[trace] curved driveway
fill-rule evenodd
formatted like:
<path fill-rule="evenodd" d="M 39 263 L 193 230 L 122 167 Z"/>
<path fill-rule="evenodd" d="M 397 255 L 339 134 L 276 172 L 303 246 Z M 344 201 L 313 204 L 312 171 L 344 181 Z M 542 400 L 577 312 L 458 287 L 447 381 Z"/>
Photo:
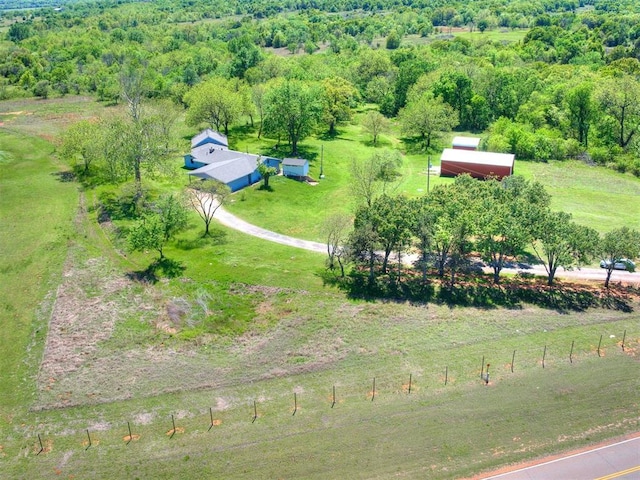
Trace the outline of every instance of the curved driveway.
<path fill-rule="evenodd" d="M 323 243 L 299 239 L 281 234 L 258 227 L 247 222 L 226 211 L 222 206 L 216 210 L 214 217 L 223 225 L 253 236 L 285 245 L 321 253 L 327 253 L 327 245 Z M 606 275 L 604 269 L 594 268 L 583 268 L 574 270 L 559 269 L 555 276 L 559 278 L 604 281 Z M 545 268 L 540 265 L 528 265 L 515 268 L 505 268 L 502 272 L 515 274 L 519 272 L 526 272 L 536 275 L 547 276 Z M 611 278 L 611 282 L 640 283 L 640 276 L 626 271 L 614 271 Z M 484 269 L 489 273 L 492 269 Z"/>
<path fill-rule="evenodd" d="M 267 240 L 285 245 L 312 251 L 322 253 L 324 253 L 328 250 L 326 244 L 305 240 L 299 239 L 276 233 L 251 224 L 233 215 L 219 206 L 214 215 L 214 216 L 221 224 L 250 235 Z"/>

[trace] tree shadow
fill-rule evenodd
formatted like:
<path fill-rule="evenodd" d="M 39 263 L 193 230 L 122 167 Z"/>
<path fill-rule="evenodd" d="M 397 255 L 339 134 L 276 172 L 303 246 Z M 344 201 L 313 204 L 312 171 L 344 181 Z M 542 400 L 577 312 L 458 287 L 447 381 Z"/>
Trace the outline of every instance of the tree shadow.
<path fill-rule="evenodd" d="M 127 190 L 118 195 L 112 192 L 105 192 L 101 194 L 98 199 L 98 221 L 101 223 L 111 220 L 130 220 L 138 218 L 140 209 L 140 205 L 141 199 L 137 197 L 136 192 Z"/>
<path fill-rule="evenodd" d="M 176 248 L 185 251 L 195 250 L 206 246 L 210 244 L 217 245 L 223 245 L 227 243 L 227 233 L 220 229 L 212 229 L 210 226 L 209 235 L 204 235 L 194 238 L 181 238 L 176 241 Z"/>
<path fill-rule="evenodd" d="M 424 143 L 421 139 L 414 137 L 403 137 L 400 139 L 405 148 L 406 153 L 411 155 L 433 153 L 428 149 L 424 149 Z"/>
<path fill-rule="evenodd" d="M 234 139 L 244 140 L 255 135 L 257 128 L 255 121 L 253 126 L 249 123 L 243 125 L 235 126 L 230 129 L 230 135 L 233 134 Z"/>
<path fill-rule="evenodd" d="M 466 274 L 459 274 L 458 282 L 453 286 L 448 285 L 446 278 L 427 277 L 426 281 L 419 275 L 414 272 L 404 272 L 401 280 L 391 275 L 375 275 L 373 282 L 366 271 L 359 270 L 350 272 L 345 278 L 333 278 L 329 275 L 323 276 L 323 281 L 346 292 L 350 298 L 372 301 L 378 300 L 389 301 L 406 301 L 423 304 L 431 302 L 452 308 L 459 307 L 472 307 L 486 309 L 506 308 L 511 309 L 522 309 L 526 305 L 533 305 L 560 313 L 581 312 L 594 308 L 601 308 L 624 312 L 633 312 L 631 297 L 638 294 L 629 293 L 629 288 L 605 291 L 599 288 L 577 284 L 557 284 L 549 288 L 543 279 L 519 278 L 504 281 L 498 285 L 493 284 L 490 275 Z"/>
<path fill-rule="evenodd" d="M 62 183 L 69 183 L 74 182 L 77 180 L 77 176 L 75 172 L 66 170 L 68 171 L 54 172 L 50 174 L 55 177 L 56 177 L 59 182 Z"/>
<path fill-rule="evenodd" d="M 263 184 L 258 187 L 258 190 L 262 191 L 273 192 L 274 190 L 272 186 L 270 185 L 267 186 Z"/>
<path fill-rule="evenodd" d="M 340 139 L 340 131 L 336 128 L 333 132 L 323 131 L 323 132 L 316 135 L 317 139 L 323 141 L 333 141 L 339 139 Z M 348 139 L 343 139 L 346 140 Z"/>
<path fill-rule="evenodd" d="M 182 263 L 165 257 L 153 261 L 145 270 L 139 271 L 127 272 L 127 278 L 138 282 L 156 284 L 161 277 L 170 278 L 180 277 L 186 268 Z"/>

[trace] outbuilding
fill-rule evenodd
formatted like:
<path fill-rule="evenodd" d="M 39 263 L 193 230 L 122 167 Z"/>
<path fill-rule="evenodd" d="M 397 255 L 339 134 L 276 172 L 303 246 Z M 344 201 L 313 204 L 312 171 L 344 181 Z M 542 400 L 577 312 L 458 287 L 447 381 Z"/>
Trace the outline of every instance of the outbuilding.
<path fill-rule="evenodd" d="M 283 175 L 289 177 L 294 177 L 303 178 L 308 176 L 309 170 L 309 161 L 305 159 L 297 158 L 285 158 L 282 162 Z"/>
<path fill-rule="evenodd" d="M 453 138 L 452 145 L 452 149 L 467 150 L 474 151 L 478 149 L 480 142 L 481 138 L 473 137 L 457 136 Z"/>
<path fill-rule="evenodd" d="M 453 149 L 445 149 L 441 156 L 441 176 L 455 176 L 466 173 L 475 178 L 484 179 L 490 177 L 494 177 L 500 179 L 513 174 L 515 156 L 511 154 Z"/>

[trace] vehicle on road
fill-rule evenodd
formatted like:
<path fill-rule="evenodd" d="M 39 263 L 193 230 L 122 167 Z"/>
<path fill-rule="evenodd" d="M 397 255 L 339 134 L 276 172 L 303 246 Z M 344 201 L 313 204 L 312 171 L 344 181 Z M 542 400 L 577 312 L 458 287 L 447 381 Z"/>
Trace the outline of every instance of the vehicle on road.
<path fill-rule="evenodd" d="M 613 269 L 618 270 L 624 270 L 635 271 L 635 263 L 631 260 L 624 258 L 615 261 L 613 265 Z M 603 260 L 599 263 L 601 268 L 610 268 L 612 262 L 609 260 Z"/>

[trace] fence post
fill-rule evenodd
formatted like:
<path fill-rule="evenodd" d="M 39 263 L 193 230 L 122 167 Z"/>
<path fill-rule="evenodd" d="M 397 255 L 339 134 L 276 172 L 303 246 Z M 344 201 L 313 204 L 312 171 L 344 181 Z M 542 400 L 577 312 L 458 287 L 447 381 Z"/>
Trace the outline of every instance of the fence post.
<path fill-rule="evenodd" d="M 333 386 L 333 396 L 331 408 L 333 408 L 335 406 L 336 402 L 336 389 L 334 384 Z"/>
<path fill-rule="evenodd" d="M 544 348 L 542 360 L 542 367 L 544 370 L 545 366 L 545 360 L 547 347 L 545 344 Z"/>
<path fill-rule="evenodd" d="M 128 427 L 129 437 L 128 441 L 126 443 L 127 445 L 131 442 L 133 437 L 132 434 L 131 428 L 130 426 L 130 422 L 128 421 L 127 423 Z"/>
<path fill-rule="evenodd" d="M 572 363 L 572 355 L 574 347 L 574 341 L 572 341 L 570 353 L 569 358 L 570 360 L 571 365 Z"/>
<path fill-rule="evenodd" d="M 482 380 L 484 373 L 484 361 L 485 357 L 483 355 L 481 363 L 481 372 L 480 376 Z"/>
<path fill-rule="evenodd" d="M 292 416 L 296 416 L 295 415 L 297 411 L 297 394 L 298 393 L 294 392 L 294 408 Z"/>
<path fill-rule="evenodd" d="M 40 434 L 38 434 L 38 438 L 40 446 L 40 449 L 36 455 L 36 456 L 43 452 L 44 449 L 43 444 L 41 439 Z"/>
<path fill-rule="evenodd" d="M 411 392 L 412 384 L 412 375 L 411 373 L 409 377 L 408 394 L 412 393 Z"/>
<path fill-rule="evenodd" d="M 176 428 L 175 424 L 174 415 L 172 414 L 171 416 L 173 429 L 171 434 L 169 438 L 171 439 L 175 434 L 176 432 Z"/>
<path fill-rule="evenodd" d="M 375 376 L 373 379 L 372 400 L 371 398 L 372 403 L 373 402 L 375 398 L 376 389 L 376 385 Z"/>
<path fill-rule="evenodd" d="M 85 451 L 89 449 L 92 445 L 91 437 L 90 436 L 88 428 L 86 431 L 88 439 L 88 445 L 85 449 Z"/>
<path fill-rule="evenodd" d="M 515 372 L 514 371 L 514 365 L 516 350 L 513 351 L 511 366 L 511 373 Z"/>
<path fill-rule="evenodd" d="M 448 380 L 448 366 L 446 366 L 445 369 L 445 381 L 444 383 L 446 387 Z"/>
<path fill-rule="evenodd" d="M 598 357 L 601 357 L 600 349 L 602 340 L 602 336 L 604 335 L 601 334 L 599 341 L 597 352 L 598 353 Z"/>
<path fill-rule="evenodd" d="M 625 350 L 625 344 L 626 334 L 626 330 L 625 328 L 623 335 L 622 346 L 621 344 L 622 348 L 623 353 Z"/>
<path fill-rule="evenodd" d="M 256 421 L 257 417 L 257 407 L 255 399 L 253 403 L 254 407 L 254 416 L 252 422 L 253 424 Z"/>

